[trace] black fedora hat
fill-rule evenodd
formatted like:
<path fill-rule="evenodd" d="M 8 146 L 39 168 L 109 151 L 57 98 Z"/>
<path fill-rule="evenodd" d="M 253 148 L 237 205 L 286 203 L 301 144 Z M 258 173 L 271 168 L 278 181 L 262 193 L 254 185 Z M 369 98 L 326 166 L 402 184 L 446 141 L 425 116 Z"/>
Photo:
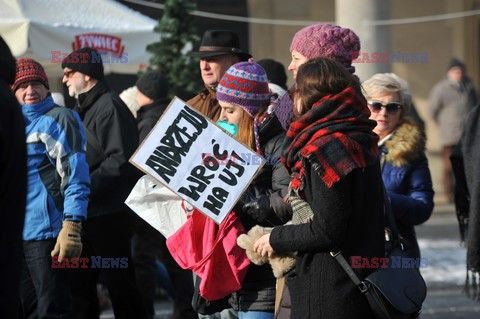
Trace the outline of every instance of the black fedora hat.
<path fill-rule="evenodd" d="M 190 52 L 189 56 L 204 58 L 202 57 L 207 57 L 223 55 L 228 54 L 234 54 L 239 56 L 243 59 L 251 58 L 250 54 L 241 50 L 240 47 L 240 42 L 238 36 L 235 32 L 228 30 L 207 30 L 204 34 L 198 51 L 194 51 Z"/>

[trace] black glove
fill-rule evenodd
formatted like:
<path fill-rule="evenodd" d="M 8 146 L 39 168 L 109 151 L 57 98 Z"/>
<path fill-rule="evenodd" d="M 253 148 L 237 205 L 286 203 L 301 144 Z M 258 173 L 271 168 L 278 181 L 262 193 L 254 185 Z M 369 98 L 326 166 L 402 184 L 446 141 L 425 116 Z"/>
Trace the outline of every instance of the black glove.
<path fill-rule="evenodd" d="M 243 212 L 247 214 L 255 220 L 260 223 L 262 223 L 273 214 L 275 214 L 274 210 L 271 206 L 269 196 L 262 195 L 255 200 L 245 204 L 242 208 Z"/>

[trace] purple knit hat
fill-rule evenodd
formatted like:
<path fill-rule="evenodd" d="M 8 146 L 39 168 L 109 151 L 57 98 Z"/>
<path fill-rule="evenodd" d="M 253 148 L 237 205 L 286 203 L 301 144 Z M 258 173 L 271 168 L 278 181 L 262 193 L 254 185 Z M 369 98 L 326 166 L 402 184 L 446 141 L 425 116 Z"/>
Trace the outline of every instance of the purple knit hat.
<path fill-rule="evenodd" d="M 251 59 L 247 62 L 242 62 L 232 65 L 223 76 L 218 86 L 216 94 L 217 100 L 220 101 L 237 105 L 244 109 L 251 117 L 255 117 L 260 108 L 270 101 L 270 94 L 266 72 L 259 64 L 255 63 Z"/>
<path fill-rule="evenodd" d="M 308 26 L 302 29 L 295 34 L 290 47 L 290 51 L 295 50 L 309 59 L 320 57 L 327 57 L 341 63 L 352 75 L 355 71 L 355 67 L 352 66 L 352 60 L 358 57 L 360 49 L 360 41 L 357 35 L 350 29 L 330 24 L 322 23 Z"/>

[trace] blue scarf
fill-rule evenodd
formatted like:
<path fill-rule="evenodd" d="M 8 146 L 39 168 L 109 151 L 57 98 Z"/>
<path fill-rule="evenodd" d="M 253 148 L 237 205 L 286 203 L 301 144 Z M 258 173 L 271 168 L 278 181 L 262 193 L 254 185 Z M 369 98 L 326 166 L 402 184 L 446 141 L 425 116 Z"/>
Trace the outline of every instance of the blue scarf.
<path fill-rule="evenodd" d="M 50 110 L 55 106 L 53 99 L 50 94 L 46 98 L 38 103 L 34 104 L 21 104 L 22 112 L 27 124 L 31 122 L 35 119 L 43 115 Z"/>

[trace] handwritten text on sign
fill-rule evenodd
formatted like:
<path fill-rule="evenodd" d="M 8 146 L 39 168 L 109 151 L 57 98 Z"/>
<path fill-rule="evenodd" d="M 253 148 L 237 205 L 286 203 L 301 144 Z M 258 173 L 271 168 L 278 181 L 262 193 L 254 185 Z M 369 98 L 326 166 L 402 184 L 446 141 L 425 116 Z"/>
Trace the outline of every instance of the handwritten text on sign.
<path fill-rule="evenodd" d="M 220 223 L 230 211 L 240 196 L 263 164 L 263 160 L 259 162 L 246 161 L 245 158 L 256 157 L 255 153 L 228 135 L 210 121 L 187 105 L 182 100 L 175 98 L 159 121 L 130 160 L 135 165 L 161 182 L 216 222 Z"/>

